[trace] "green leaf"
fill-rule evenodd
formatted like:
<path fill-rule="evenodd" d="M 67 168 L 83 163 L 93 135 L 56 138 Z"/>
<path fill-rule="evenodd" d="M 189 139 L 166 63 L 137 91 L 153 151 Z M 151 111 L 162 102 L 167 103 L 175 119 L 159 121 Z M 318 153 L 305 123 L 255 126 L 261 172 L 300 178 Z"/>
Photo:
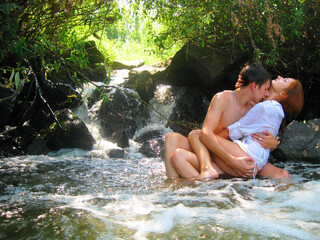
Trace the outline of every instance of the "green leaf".
<path fill-rule="evenodd" d="M 11 82 L 14 76 L 15 72 L 13 69 L 10 77 L 9 80 L 9 82 Z"/>
<path fill-rule="evenodd" d="M 56 61 L 54 61 L 55 68 L 57 73 L 59 72 L 59 63 Z"/>
<path fill-rule="evenodd" d="M 17 71 L 15 74 L 15 84 L 16 88 L 18 88 L 21 82 L 20 75 L 19 71 L 18 73 Z"/>

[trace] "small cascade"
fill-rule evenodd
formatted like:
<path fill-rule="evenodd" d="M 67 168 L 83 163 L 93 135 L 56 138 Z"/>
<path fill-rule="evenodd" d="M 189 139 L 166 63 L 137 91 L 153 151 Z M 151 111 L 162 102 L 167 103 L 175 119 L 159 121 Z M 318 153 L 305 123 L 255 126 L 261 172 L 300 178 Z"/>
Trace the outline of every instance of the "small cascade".
<path fill-rule="evenodd" d="M 124 148 L 128 159 L 129 158 L 139 158 L 144 157 L 138 152 L 143 143 L 133 140 L 151 132 L 163 138 L 167 133 L 172 131 L 170 128 L 166 127 L 167 121 L 175 106 L 175 97 L 173 96 L 171 87 L 167 85 L 159 85 L 154 92 L 154 97 L 149 103 L 151 107 L 144 106 L 148 109 L 149 115 L 137 129 L 133 137 L 129 141 L 129 147 Z M 103 130 L 98 115 L 103 99 L 96 102 L 88 109 L 88 100 L 96 88 L 93 84 L 88 84 L 83 91 L 83 95 L 85 99 L 84 103 L 73 111 L 86 125 L 96 142 L 92 151 L 91 152 L 91 156 L 105 157 L 108 158 L 108 151 L 115 149 L 121 149 L 118 145 L 105 139 L 101 134 Z M 115 86 L 122 83 L 127 76 L 127 72 L 121 71 L 117 71 L 116 74 L 111 77 L 110 84 Z M 138 93 L 132 93 L 133 89 L 129 92 L 136 95 Z M 137 111 L 140 109 L 131 109 Z"/>
<path fill-rule="evenodd" d="M 193 181 L 182 179 L 166 179 L 164 160 L 143 154 L 141 150 L 148 142 L 154 143 L 172 129 L 166 127 L 168 117 L 174 114 L 181 115 L 179 111 L 197 108 L 201 99 L 196 95 L 190 98 L 191 92 L 185 93 L 181 90 L 162 85 L 157 88 L 153 99 L 148 103 L 159 112 L 149 109 L 143 126 L 139 125 L 127 148 L 121 149 L 115 144 L 104 139 L 102 134 L 105 129 L 99 123 L 102 100 L 87 105 L 87 100 L 73 112 L 86 124 L 96 141 L 93 152 L 63 149 L 57 154 L 20 156 L 0 159 L 0 239 L 22 238 L 27 239 L 75 239 L 79 238 L 112 239 L 199 239 L 203 238 L 224 239 L 319 239 L 320 233 L 319 217 L 320 213 L 319 199 L 320 191 L 320 164 L 312 164 L 304 162 L 290 162 L 278 163 L 277 166 L 290 172 L 291 178 L 290 182 L 267 179 L 218 179 L 203 181 Z M 119 149 L 125 152 L 123 159 L 110 160 L 109 150 Z M 192 104 L 192 99 L 199 101 L 192 105 L 179 105 L 180 97 L 184 95 Z M 128 110 L 139 111 L 141 106 L 135 106 L 136 101 L 131 101 Z M 88 85 L 85 96 L 89 97 L 95 87 Z M 157 131 L 149 138 L 145 138 L 141 143 L 136 139 Z M 159 140 L 157 146 L 163 146 Z M 127 98 L 118 106 L 126 102 Z"/>
<path fill-rule="evenodd" d="M 159 85 L 154 93 L 154 97 L 149 103 L 154 109 L 150 108 L 149 112 L 150 116 L 150 123 L 137 131 L 135 135 L 137 137 L 147 132 L 154 131 L 158 131 L 162 134 L 164 135 L 167 133 L 172 131 L 171 129 L 166 127 L 167 119 L 171 114 L 175 105 L 175 100 L 172 94 L 171 90 L 171 86 L 165 85 Z"/>
<path fill-rule="evenodd" d="M 108 151 L 112 149 L 118 149 L 117 144 L 108 141 L 101 136 L 101 127 L 96 115 L 101 104 L 103 100 L 97 101 L 89 110 L 87 104 L 87 100 L 96 88 L 97 87 L 91 84 L 88 84 L 83 92 L 83 95 L 85 99 L 83 103 L 77 108 L 73 111 L 75 115 L 77 115 L 85 124 L 96 142 L 90 155 L 96 157 L 108 158 Z"/>

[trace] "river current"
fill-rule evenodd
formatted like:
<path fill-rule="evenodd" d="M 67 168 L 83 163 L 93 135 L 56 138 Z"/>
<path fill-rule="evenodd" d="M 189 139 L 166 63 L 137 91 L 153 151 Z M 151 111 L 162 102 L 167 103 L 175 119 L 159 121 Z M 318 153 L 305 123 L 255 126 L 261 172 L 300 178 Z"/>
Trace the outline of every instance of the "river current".
<path fill-rule="evenodd" d="M 115 146 L 104 140 L 99 140 L 93 151 L 84 151 L 77 149 L 63 149 L 57 152 L 52 152 L 47 155 L 23 156 L 0 159 L 0 239 L 320 239 L 320 164 L 286 162 L 275 165 L 287 169 L 291 175 L 291 182 L 266 179 L 221 179 L 201 181 L 192 181 L 184 179 L 166 179 L 163 159 L 157 158 L 147 158 L 138 152 L 137 143 L 131 141 L 123 159 L 111 159 L 102 153 Z M 98 132 L 98 128 L 91 126 L 91 132 Z"/>

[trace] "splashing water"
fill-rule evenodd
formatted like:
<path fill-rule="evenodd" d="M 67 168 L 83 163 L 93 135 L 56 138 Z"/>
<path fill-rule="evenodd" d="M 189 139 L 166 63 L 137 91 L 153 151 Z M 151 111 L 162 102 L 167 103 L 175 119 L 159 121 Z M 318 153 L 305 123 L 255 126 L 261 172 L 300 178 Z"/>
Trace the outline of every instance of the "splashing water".
<path fill-rule="evenodd" d="M 318 202 L 320 191 L 320 165 L 289 163 L 284 165 L 292 174 L 292 184 L 270 180 L 261 180 L 223 179 L 206 181 L 166 180 L 163 160 L 145 158 L 137 159 L 113 160 L 87 157 L 90 153 L 72 149 L 53 156 L 26 156 L 1 159 L 0 186 L 0 239 L 117 239 L 235 239 L 319 239 L 320 225 L 319 219 L 320 209 Z"/>
<path fill-rule="evenodd" d="M 164 161 L 157 158 L 146 158 L 138 152 L 133 143 L 126 151 L 125 159 L 109 159 L 107 154 L 94 154 L 98 151 L 104 151 L 112 144 L 102 139 L 93 151 L 84 151 L 77 149 L 65 149 L 43 156 L 24 156 L 0 159 L 0 239 L 205 239 L 320 239 L 320 233 L 320 164 L 296 163 L 289 162 L 276 165 L 289 170 L 292 179 L 290 183 L 280 181 L 261 179 L 248 180 L 238 179 L 222 179 L 202 181 L 190 181 L 182 179 L 170 180 L 165 177 Z M 91 132 L 96 132 L 95 138 L 99 140 L 99 127 L 87 119 L 87 124 L 92 124 Z M 171 111 L 169 107 L 162 111 Z"/>

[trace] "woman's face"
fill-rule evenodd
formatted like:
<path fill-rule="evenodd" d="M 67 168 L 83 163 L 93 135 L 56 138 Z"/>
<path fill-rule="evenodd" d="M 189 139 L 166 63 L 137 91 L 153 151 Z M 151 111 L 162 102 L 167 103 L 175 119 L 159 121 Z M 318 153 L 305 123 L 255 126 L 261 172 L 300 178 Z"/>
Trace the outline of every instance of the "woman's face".
<path fill-rule="evenodd" d="M 275 89 L 273 90 L 279 94 L 284 91 L 288 88 L 291 82 L 295 81 L 294 79 L 290 78 L 284 78 L 280 76 L 279 75 L 276 79 L 272 80 L 272 88 Z"/>

